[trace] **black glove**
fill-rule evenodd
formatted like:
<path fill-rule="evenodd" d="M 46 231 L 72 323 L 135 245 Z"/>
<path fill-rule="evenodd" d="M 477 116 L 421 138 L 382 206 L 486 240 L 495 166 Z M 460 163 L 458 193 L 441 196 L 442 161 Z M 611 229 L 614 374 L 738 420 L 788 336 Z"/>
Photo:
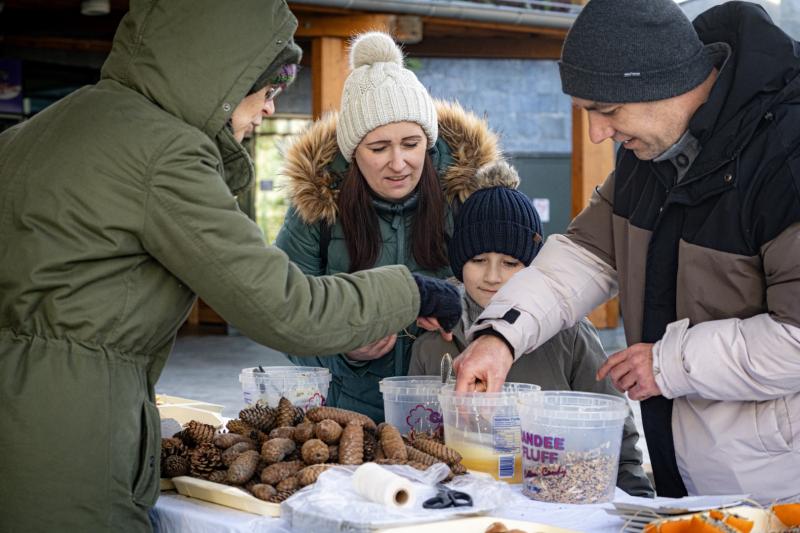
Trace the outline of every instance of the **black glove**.
<path fill-rule="evenodd" d="M 461 299 L 459 292 L 453 285 L 445 281 L 416 274 L 412 274 L 420 292 L 420 305 L 419 316 L 436 318 L 446 332 L 451 332 L 460 319 L 462 310 Z"/>

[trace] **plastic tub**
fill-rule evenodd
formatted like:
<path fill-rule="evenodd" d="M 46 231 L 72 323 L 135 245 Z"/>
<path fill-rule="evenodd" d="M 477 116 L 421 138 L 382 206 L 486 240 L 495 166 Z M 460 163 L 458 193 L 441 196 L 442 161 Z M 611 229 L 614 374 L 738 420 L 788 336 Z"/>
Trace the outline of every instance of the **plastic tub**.
<path fill-rule="evenodd" d="M 384 409 L 386 421 L 397 427 L 402 434 L 408 434 L 412 431 L 436 434 L 441 432 L 443 421 L 438 395 L 442 385 L 440 377 L 436 376 L 401 376 L 382 379 L 378 385 L 383 396 Z"/>
<path fill-rule="evenodd" d="M 284 366 L 269 366 L 242 369 L 239 378 L 241 385 L 245 405 L 254 405 L 260 400 L 264 401 L 271 406 L 276 406 L 282 396 L 291 401 L 293 405 L 306 409 L 316 406 L 324 405 L 331 379 L 331 375 L 329 369 L 322 367 Z"/>
<path fill-rule="evenodd" d="M 497 479 L 511 483 L 521 483 L 522 479 L 520 433 L 520 418 L 518 412 L 518 396 L 533 393 L 541 388 L 537 385 L 522 383 L 505 383 L 501 393 L 456 393 L 452 384 L 443 386 L 440 391 L 439 398 L 444 420 L 444 431 L 446 444 L 460 453 L 463 459 L 462 464 L 469 469 L 488 473 Z"/>
<path fill-rule="evenodd" d="M 520 397 L 519 409 L 522 425 L 523 479 L 523 493 L 532 499 L 549 502 L 580 504 L 607 502 L 612 500 L 615 489 L 624 421 L 630 409 L 624 398 L 602 394 L 570 391 L 545 391 Z"/>

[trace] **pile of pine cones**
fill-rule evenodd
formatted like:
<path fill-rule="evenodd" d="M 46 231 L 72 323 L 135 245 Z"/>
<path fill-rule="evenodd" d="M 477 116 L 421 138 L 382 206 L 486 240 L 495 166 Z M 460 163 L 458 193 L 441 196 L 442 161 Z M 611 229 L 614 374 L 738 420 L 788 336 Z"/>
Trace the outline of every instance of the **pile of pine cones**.
<path fill-rule="evenodd" d="M 392 424 L 383 423 L 377 426 L 369 417 L 352 411 L 329 407 L 313 407 L 306 413 L 282 397 L 276 408 L 260 405 L 243 409 L 237 418 L 226 423 L 227 432 L 218 432 L 210 425 L 192 421 L 173 437 L 162 439 L 161 458 L 161 476 L 168 478 L 186 475 L 244 488 L 259 499 L 275 503 L 282 502 L 302 487 L 312 484 L 322 472 L 334 464 L 355 465 L 373 461 L 379 464 L 406 464 L 423 471 L 436 462 L 446 462 L 450 467 L 452 476 L 466 473 L 459 454 L 431 436 L 420 434 L 407 441 Z"/>

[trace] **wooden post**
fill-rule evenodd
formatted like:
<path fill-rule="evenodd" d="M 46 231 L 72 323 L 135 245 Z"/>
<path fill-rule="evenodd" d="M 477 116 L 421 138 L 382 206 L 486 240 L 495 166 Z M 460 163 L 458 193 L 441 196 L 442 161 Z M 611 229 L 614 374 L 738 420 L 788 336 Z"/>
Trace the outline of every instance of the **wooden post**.
<path fill-rule="evenodd" d="M 343 37 L 315 37 L 312 41 L 312 115 L 315 120 L 328 111 L 338 109 L 340 103 L 344 82 L 349 72 L 347 42 Z"/>
<path fill-rule="evenodd" d="M 614 145 L 612 140 L 608 139 L 599 144 L 592 143 L 589 138 L 589 129 L 588 114 L 585 110 L 572 106 L 572 124 L 573 128 L 572 141 L 572 217 L 574 217 L 587 205 L 596 186 L 600 185 L 614 168 Z M 590 313 L 588 318 L 597 328 L 616 328 L 619 323 L 619 308 L 618 299 L 614 298 L 603 304 Z"/>

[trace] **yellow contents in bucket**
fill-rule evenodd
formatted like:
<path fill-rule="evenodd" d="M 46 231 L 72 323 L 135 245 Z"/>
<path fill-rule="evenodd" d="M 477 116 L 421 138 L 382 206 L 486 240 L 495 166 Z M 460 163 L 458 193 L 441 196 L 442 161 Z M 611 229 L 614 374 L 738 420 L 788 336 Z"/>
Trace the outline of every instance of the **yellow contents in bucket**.
<path fill-rule="evenodd" d="M 475 442 L 474 438 L 480 435 L 469 434 L 451 427 L 445 427 L 446 441 L 447 446 L 457 451 L 462 457 L 462 465 L 470 470 L 488 473 L 498 480 L 510 483 L 522 483 L 522 475 L 521 454 L 519 450 L 514 453 L 495 452 L 492 446 Z"/>

